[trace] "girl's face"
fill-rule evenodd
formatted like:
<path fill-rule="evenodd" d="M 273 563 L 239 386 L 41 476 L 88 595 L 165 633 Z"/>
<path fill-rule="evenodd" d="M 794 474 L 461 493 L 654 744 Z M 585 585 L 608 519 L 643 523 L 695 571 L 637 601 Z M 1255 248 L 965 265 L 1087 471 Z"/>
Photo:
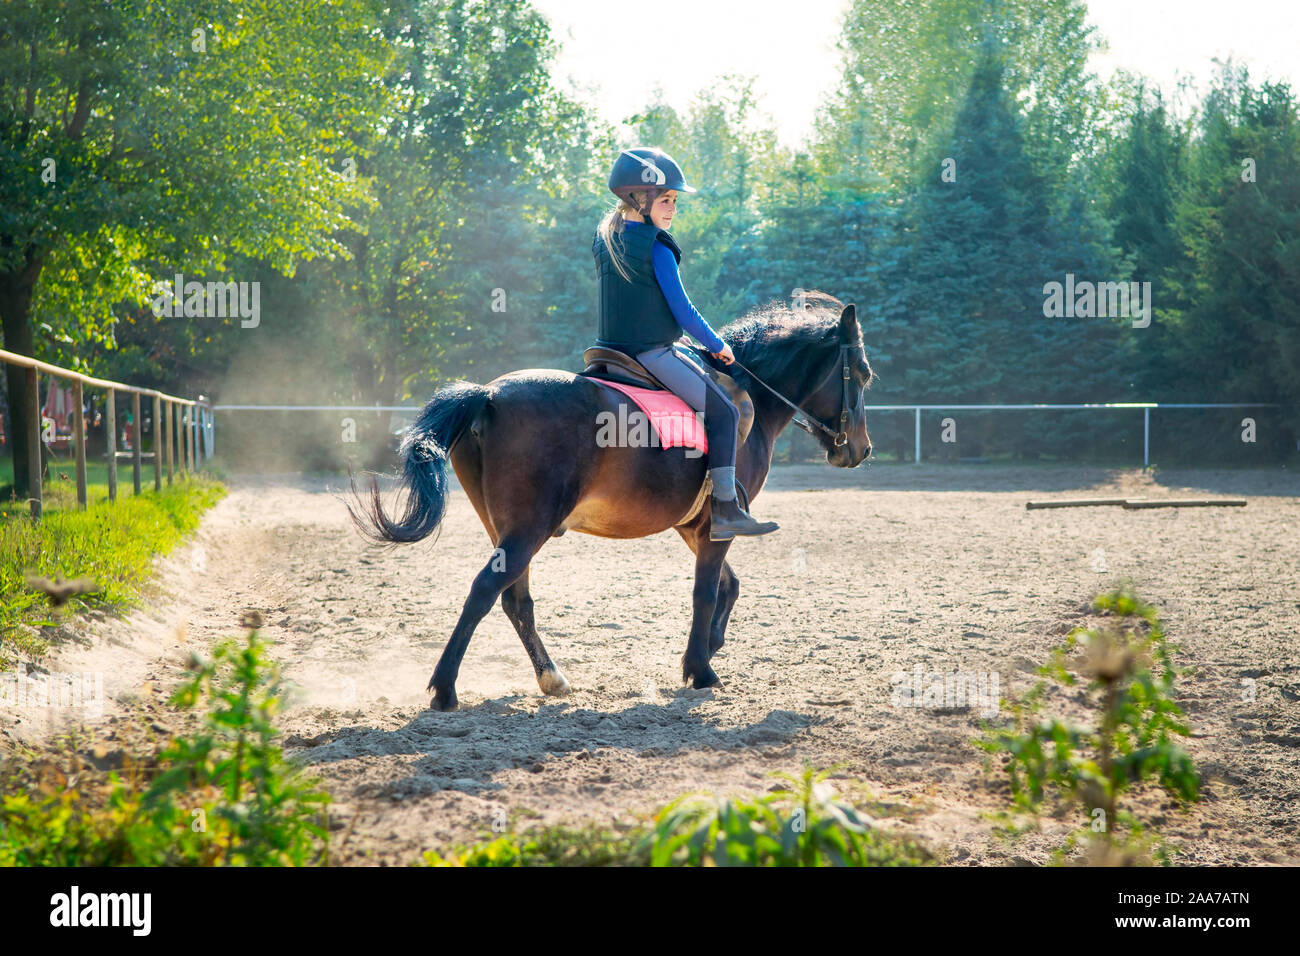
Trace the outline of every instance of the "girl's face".
<path fill-rule="evenodd" d="M 675 203 L 678 194 L 677 190 L 669 190 L 657 197 L 651 208 L 650 217 L 653 224 L 660 229 L 668 230 L 676 211 Z M 636 221 L 645 221 L 640 216 Z"/>
<path fill-rule="evenodd" d="M 651 209 L 651 217 L 653 224 L 662 229 L 668 230 L 675 214 L 675 206 L 677 194 L 677 190 L 668 190 L 657 198 Z"/>

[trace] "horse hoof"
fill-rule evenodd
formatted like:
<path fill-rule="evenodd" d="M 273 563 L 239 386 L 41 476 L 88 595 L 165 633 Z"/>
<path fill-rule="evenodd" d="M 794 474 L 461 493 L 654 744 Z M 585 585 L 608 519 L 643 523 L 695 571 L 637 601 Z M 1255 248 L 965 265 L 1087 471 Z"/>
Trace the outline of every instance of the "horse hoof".
<path fill-rule="evenodd" d="M 542 671 L 538 675 L 539 686 L 543 693 L 550 696 L 564 697 L 570 694 L 572 689 L 569 683 L 559 669 L 554 667 Z"/>
<path fill-rule="evenodd" d="M 458 699 L 454 688 L 444 692 L 441 690 L 436 691 L 432 701 L 430 705 L 430 709 L 445 712 L 454 711 L 458 709 Z"/>
<path fill-rule="evenodd" d="M 698 689 L 714 688 L 719 690 L 723 689 L 722 682 L 711 668 L 706 666 L 702 672 L 694 675 L 692 679 L 688 676 L 693 689 Z"/>

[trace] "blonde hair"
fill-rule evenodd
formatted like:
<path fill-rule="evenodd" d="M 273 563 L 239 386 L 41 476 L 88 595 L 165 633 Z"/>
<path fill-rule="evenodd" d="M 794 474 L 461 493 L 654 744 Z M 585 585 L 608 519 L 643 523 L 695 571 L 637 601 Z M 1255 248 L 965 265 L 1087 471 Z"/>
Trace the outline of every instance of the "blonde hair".
<path fill-rule="evenodd" d="M 627 213 L 639 213 L 638 207 L 624 199 L 619 199 L 598 226 L 598 232 L 605 244 L 609 254 L 612 264 L 625 281 L 632 281 L 620 249 L 622 245 L 621 239 L 616 243 L 613 238 L 624 231 Z M 631 194 L 644 203 L 646 198 L 645 192 L 637 191 Z"/>

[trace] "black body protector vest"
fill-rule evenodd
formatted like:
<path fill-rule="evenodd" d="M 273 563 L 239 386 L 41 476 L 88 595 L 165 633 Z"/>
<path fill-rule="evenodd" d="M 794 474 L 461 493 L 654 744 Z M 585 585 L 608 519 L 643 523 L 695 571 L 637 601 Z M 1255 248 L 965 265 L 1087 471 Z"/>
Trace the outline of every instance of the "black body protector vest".
<path fill-rule="evenodd" d="M 670 345 L 684 333 L 673 314 L 655 276 L 652 257 L 655 243 L 662 239 L 680 264 L 681 251 L 669 233 L 650 224 L 650 228 L 638 226 L 615 233 L 613 240 L 632 281 L 624 279 L 611 260 L 609 251 L 598 229 L 592 242 L 599 282 L 598 345 L 615 348 L 633 355 L 650 349 Z"/>

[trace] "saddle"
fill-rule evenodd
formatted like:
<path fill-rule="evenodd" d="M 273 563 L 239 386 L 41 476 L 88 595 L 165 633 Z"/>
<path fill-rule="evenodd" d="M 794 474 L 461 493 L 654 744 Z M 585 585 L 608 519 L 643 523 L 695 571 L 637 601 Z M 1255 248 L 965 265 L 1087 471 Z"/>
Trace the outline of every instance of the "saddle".
<path fill-rule="evenodd" d="M 594 345 L 583 352 L 583 360 L 586 366 L 581 376 L 618 382 L 622 384 L 662 391 L 670 391 L 633 357 L 616 349 Z M 729 397 L 739 412 L 738 447 L 744 443 L 753 425 L 754 415 L 753 403 L 748 391 L 741 387 L 730 375 L 702 363 L 698 363 L 703 370 Z"/>
<path fill-rule="evenodd" d="M 662 391 L 670 391 L 633 357 L 616 349 L 594 345 L 583 352 L 583 360 L 587 367 L 580 375 L 594 379 L 614 381 L 622 384 Z M 748 392 L 728 374 L 713 368 L 706 363 L 696 362 L 703 370 L 729 397 L 739 412 L 738 439 L 737 448 L 744 443 L 752 427 L 754 419 L 754 405 Z M 712 490 L 712 480 L 707 474 L 689 510 L 674 524 L 680 527 L 688 524 L 700 514 Z M 736 487 L 742 507 L 748 508 L 749 495 L 743 485 L 737 480 Z"/>

